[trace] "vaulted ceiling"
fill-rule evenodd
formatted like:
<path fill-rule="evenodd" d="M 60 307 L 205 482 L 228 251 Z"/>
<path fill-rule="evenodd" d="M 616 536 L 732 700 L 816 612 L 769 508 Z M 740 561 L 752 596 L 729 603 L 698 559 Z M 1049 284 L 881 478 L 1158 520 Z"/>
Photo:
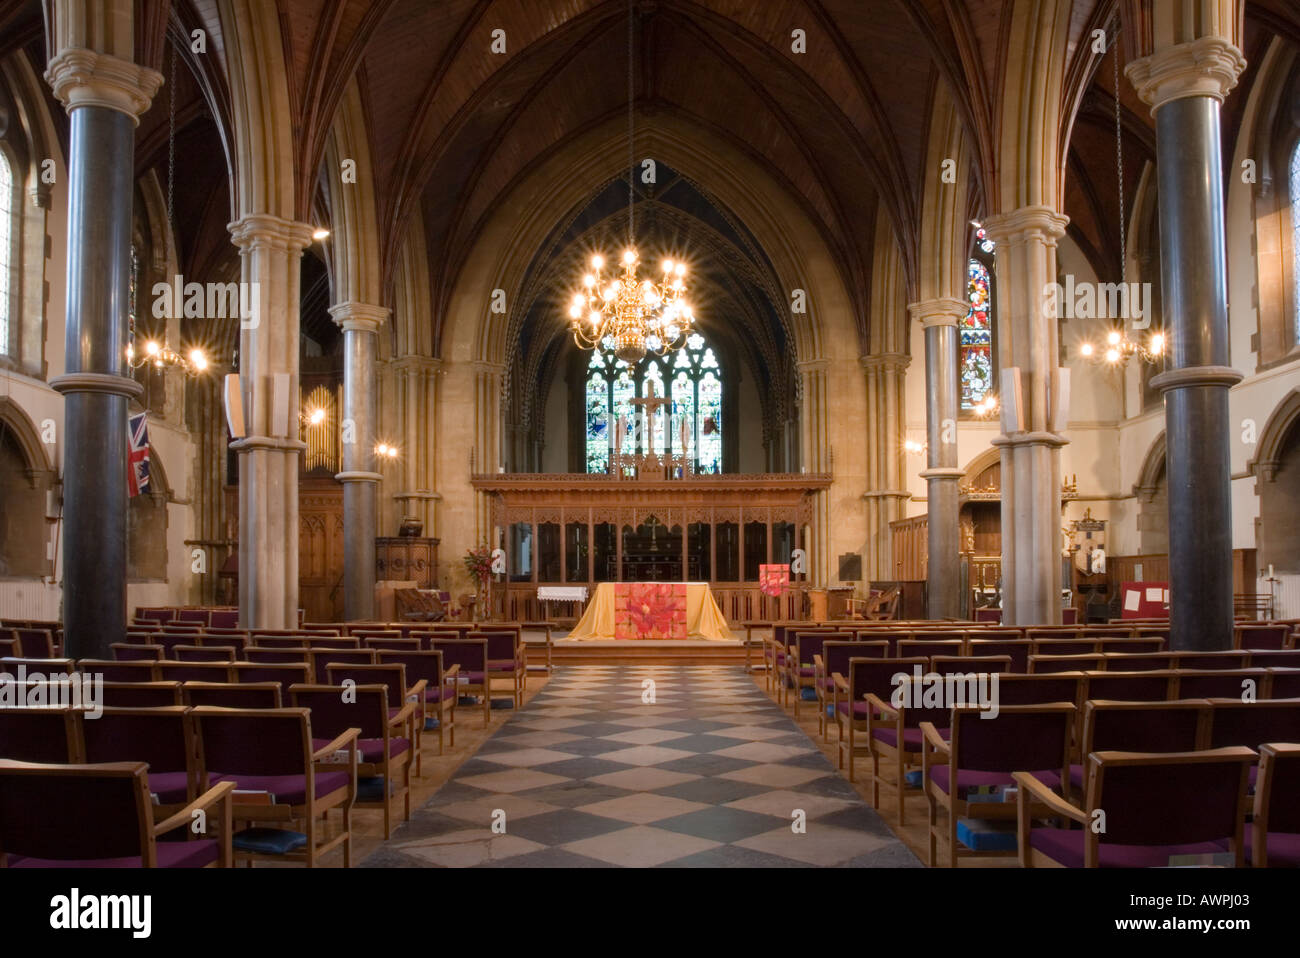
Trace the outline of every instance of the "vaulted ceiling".
<path fill-rule="evenodd" d="M 668 113 L 697 129 L 702 142 L 719 141 L 760 160 L 820 232 L 835 259 L 865 335 L 877 205 L 898 239 L 909 283 L 914 284 L 926 130 L 936 83 L 948 84 L 976 158 L 974 211 L 982 208 L 987 172 L 996 169 L 997 96 L 1011 4 L 1001 0 L 636 0 L 635 98 L 639 125 Z M 381 262 L 390 277 L 404 232 L 417 216 L 424 226 L 432 278 L 433 316 L 443 317 L 453 284 L 484 225 L 527 171 L 569 149 L 578 136 L 614 123 L 627 108 L 627 9 L 625 0 L 277 0 L 294 130 L 298 217 L 309 220 L 319 203 L 319 169 L 331 124 L 348 81 L 357 77 L 375 166 Z M 176 0 L 168 13 L 166 0 L 138 0 L 138 54 L 170 76 L 169 48 L 180 48 L 184 58 L 175 93 L 177 222 L 184 269 L 193 273 L 229 268 L 231 109 L 218 0 Z M 1065 209 L 1073 236 L 1100 273 L 1117 274 L 1118 200 L 1110 55 L 1098 61 L 1088 50 L 1091 31 L 1113 22 L 1118 0 L 1075 0 L 1072 11 L 1063 107 L 1071 122 L 1060 134 L 1067 161 Z M 1275 34 L 1300 47 L 1300 6 L 1292 0 L 1248 0 L 1244 51 L 1252 69 Z M 44 18 L 38 0 L 0 0 L 0 55 L 24 48 L 39 71 L 45 64 Z M 1126 205 L 1130 206 L 1143 160 L 1153 158 L 1154 133 L 1150 113 L 1122 81 Z M 166 179 L 169 94 L 165 89 L 139 126 L 136 166 Z M 1224 111 L 1225 144 L 1233 142 L 1252 76 L 1249 71 Z M 208 53 L 191 54 L 187 36 L 196 27 L 208 32 Z M 808 53 L 792 52 L 793 30 L 805 30 Z M 497 30 L 504 31 L 505 54 L 490 51 Z M 160 42 L 161 23 L 173 43 Z"/>

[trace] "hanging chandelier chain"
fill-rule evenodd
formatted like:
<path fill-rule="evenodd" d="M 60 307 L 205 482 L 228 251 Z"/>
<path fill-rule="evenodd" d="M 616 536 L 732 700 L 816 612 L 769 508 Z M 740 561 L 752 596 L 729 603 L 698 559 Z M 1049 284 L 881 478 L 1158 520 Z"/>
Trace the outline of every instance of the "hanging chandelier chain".
<path fill-rule="evenodd" d="M 1121 282 L 1126 286 L 1127 257 L 1122 139 L 1121 105 L 1119 61 L 1120 49 L 1119 39 L 1122 28 L 1118 21 L 1113 42 L 1113 77 L 1115 108 L 1116 154 L 1120 244 Z"/>
<path fill-rule="evenodd" d="M 169 229 L 174 230 L 174 185 L 175 163 L 175 126 L 177 54 L 173 46 L 170 72 L 168 154 L 167 220 Z"/>
<path fill-rule="evenodd" d="M 629 204 L 628 237 L 629 246 L 633 245 L 635 234 L 633 224 L 635 166 L 634 149 L 634 0 L 628 0 L 628 144 L 629 166 Z"/>

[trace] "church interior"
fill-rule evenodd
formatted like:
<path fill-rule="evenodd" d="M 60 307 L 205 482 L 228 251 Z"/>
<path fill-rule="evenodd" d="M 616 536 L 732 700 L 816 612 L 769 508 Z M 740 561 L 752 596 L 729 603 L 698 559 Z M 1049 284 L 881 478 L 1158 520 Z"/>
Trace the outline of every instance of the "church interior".
<path fill-rule="evenodd" d="M 1300 851 L 1300 6 L 1280 0 L 0 0 L 0 868 L 401 867 L 1299 867 Z"/>

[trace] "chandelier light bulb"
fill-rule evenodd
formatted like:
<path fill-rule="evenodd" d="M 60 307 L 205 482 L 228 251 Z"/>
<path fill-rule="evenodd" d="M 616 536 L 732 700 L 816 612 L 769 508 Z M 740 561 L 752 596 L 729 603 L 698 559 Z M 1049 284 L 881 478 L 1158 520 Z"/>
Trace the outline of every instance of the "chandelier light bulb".
<path fill-rule="evenodd" d="M 598 254 L 592 256 L 591 264 L 594 270 L 598 270 L 602 269 L 604 265 L 604 260 L 602 256 Z"/>
<path fill-rule="evenodd" d="M 670 273 L 673 271 L 674 265 L 673 261 L 670 259 L 664 259 L 662 266 L 664 273 Z"/>
<path fill-rule="evenodd" d="M 1107 337 L 1108 344 L 1112 346 L 1117 346 L 1121 341 L 1120 333 L 1116 331 L 1111 331 Z"/>
<path fill-rule="evenodd" d="M 583 278 L 583 285 L 587 288 L 593 288 L 596 284 L 596 277 L 592 274 L 586 274 Z"/>
<path fill-rule="evenodd" d="M 145 347 L 146 356 L 147 355 L 151 357 L 157 356 L 160 350 L 159 344 L 151 340 L 146 342 Z"/>
<path fill-rule="evenodd" d="M 685 264 L 680 262 L 675 265 L 674 272 L 677 277 L 685 277 Z"/>
<path fill-rule="evenodd" d="M 309 416 L 309 424 L 314 426 L 319 424 L 325 420 L 325 410 L 321 408 L 317 408 L 312 410 Z"/>
<path fill-rule="evenodd" d="M 1152 353 L 1159 354 L 1163 352 L 1164 345 L 1165 343 L 1163 334 L 1156 333 L 1151 338 L 1150 348 Z"/>
<path fill-rule="evenodd" d="M 629 249 L 625 251 L 622 258 L 625 265 L 630 265 L 636 262 L 637 258 L 637 255 L 634 249 L 629 248 Z"/>
<path fill-rule="evenodd" d="M 601 316 L 600 312 L 596 310 L 592 310 L 587 317 L 588 321 L 594 329 L 599 323 Z"/>
<path fill-rule="evenodd" d="M 208 364 L 205 356 L 201 349 L 195 348 L 189 352 L 189 360 L 196 370 L 202 371 L 206 369 Z"/>
<path fill-rule="evenodd" d="M 1108 362 L 1113 363 L 1117 362 L 1119 359 L 1119 351 L 1114 348 L 1106 349 L 1105 358 Z"/>
<path fill-rule="evenodd" d="M 1091 343 L 1085 342 L 1080 347 L 1080 354 L 1085 357 L 1090 357 L 1093 355 L 1094 349 Z"/>

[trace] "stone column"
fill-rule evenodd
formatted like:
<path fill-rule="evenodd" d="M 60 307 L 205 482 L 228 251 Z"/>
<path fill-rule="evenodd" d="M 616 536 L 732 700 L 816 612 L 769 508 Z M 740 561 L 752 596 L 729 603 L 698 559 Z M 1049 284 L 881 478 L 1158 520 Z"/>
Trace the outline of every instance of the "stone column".
<path fill-rule="evenodd" d="M 1003 621 L 1008 624 L 1047 624 L 1060 622 L 1061 560 L 1061 513 L 1060 448 L 1068 442 L 1058 433 L 1067 424 L 1055 422 L 1052 406 L 1061 387 L 1057 322 L 1045 307 L 1043 292 L 1056 278 L 1055 247 L 1069 219 L 1046 206 L 1029 206 L 984 219 L 986 233 L 996 244 L 999 366 L 1004 380 L 1019 378 L 1019 406 L 1006 388 L 999 388 L 1002 432 L 992 443 L 1001 448 Z"/>
<path fill-rule="evenodd" d="M 405 456 L 402 489 L 393 495 L 403 515 L 415 516 L 424 523 L 424 535 L 437 537 L 435 503 L 439 498 L 435 469 L 436 389 L 442 366 L 441 360 L 422 356 L 406 356 L 393 362 L 398 372 L 397 387 L 401 401 Z"/>
<path fill-rule="evenodd" d="M 1219 108 L 1246 64 L 1238 48 L 1220 36 L 1207 36 L 1172 45 L 1129 65 L 1126 72 L 1155 115 L 1163 298 L 1172 368 L 1151 381 L 1165 396 L 1169 521 L 1171 645 L 1176 650 L 1208 650 L 1233 647 L 1233 592 L 1229 388 L 1243 377 L 1229 365 L 1223 180 Z"/>
<path fill-rule="evenodd" d="M 229 225 L 233 241 L 241 252 L 242 282 L 247 284 L 251 313 L 240 318 L 240 378 L 246 436 L 230 445 L 239 455 L 239 599 L 241 627 L 279 629 L 296 627 L 298 620 L 299 518 L 299 459 L 307 445 L 299 439 L 299 317 L 301 252 L 311 240 L 312 226 L 266 214 L 250 214 Z"/>
<path fill-rule="evenodd" d="M 388 318 L 389 309 L 351 301 L 330 307 L 330 314 L 343 331 L 344 362 L 342 471 L 335 478 L 344 485 L 344 616 L 347 621 L 373 620 L 376 571 L 375 539 L 377 532 L 377 485 L 383 478 L 375 469 L 376 417 L 376 334 Z"/>
<path fill-rule="evenodd" d="M 895 579 L 890 524 L 902 516 L 902 503 L 912 495 L 906 490 L 903 474 L 902 445 L 904 437 L 903 422 L 903 393 L 905 372 L 911 359 L 904 353 L 880 353 L 862 357 L 860 361 L 866 377 L 867 403 L 867 490 L 862 496 L 867 502 L 868 531 L 870 539 L 865 576 L 870 581 Z"/>
<path fill-rule="evenodd" d="M 960 582 L 960 538 L 958 526 L 958 482 L 962 474 L 958 466 L 957 430 L 958 414 L 958 374 L 957 323 L 969 310 L 968 304 L 958 299 L 941 298 L 909 304 L 910 315 L 924 328 L 926 373 L 927 468 L 920 475 L 927 481 L 927 617 L 933 619 L 962 618 L 963 606 Z"/>
<path fill-rule="evenodd" d="M 800 457 L 801 473 L 824 473 L 830 470 L 826 440 L 827 401 L 826 386 L 830 361 L 824 358 L 802 361 L 797 364 L 800 375 L 802 411 L 798 436 L 801 448 Z M 828 492 L 822 489 L 814 495 L 811 528 L 811 547 L 806 546 L 808 557 L 808 582 L 815 587 L 827 587 L 832 579 L 832 561 L 830 538 Z"/>
<path fill-rule="evenodd" d="M 111 55 L 71 46 L 62 48 L 50 61 L 45 78 L 70 115 L 66 335 L 66 372 L 49 383 L 64 396 L 63 609 L 67 655 L 108 658 L 111 643 L 124 641 L 127 618 L 127 425 L 129 400 L 142 392 L 142 386 L 125 376 L 135 127 L 163 79 L 158 73 Z"/>

